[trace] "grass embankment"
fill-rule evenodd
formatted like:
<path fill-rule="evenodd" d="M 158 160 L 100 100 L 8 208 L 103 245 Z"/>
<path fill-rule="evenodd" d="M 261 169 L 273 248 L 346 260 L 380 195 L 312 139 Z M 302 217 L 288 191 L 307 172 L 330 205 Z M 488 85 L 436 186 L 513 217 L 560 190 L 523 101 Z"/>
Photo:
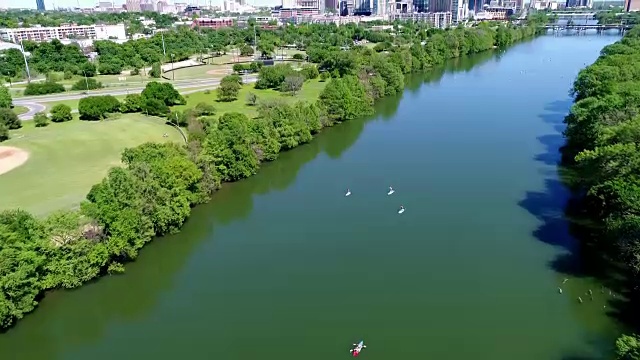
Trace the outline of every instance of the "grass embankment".
<path fill-rule="evenodd" d="M 228 112 L 238 112 L 246 114 L 250 118 L 257 116 L 256 106 L 251 106 L 247 104 L 247 95 L 250 93 L 256 94 L 259 103 L 262 100 L 280 100 L 291 103 L 298 101 L 304 101 L 315 102 L 326 85 L 326 82 L 321 82 L 318 80 L 311 80 L 304 83 L 302 90 L 294 96 L 270 89 L 263 90 L 255 89 L 253 84 L 245 84 L 240 90 L 237 100 L 229 102 L 225 102 L 217 101 L 217 90 L 211 90 L 208 95 L 205 90 L 185 95 L 187 101 L 186 105 L 174 107 L 177 110 L 183 110 L 186 108 L 193 107 L 199 103 L 203 102 L 214 105 L 218 113 L 221 114 Z"/>
<path fill-rule="evenodd" d="M 26 107 L 22 106 L 14 106 L 12 110 L 16 115 L 21 115 L 29 111 L 30 110 Z"/>
<path fill-rule="evenodd" d="M 0 203 L 0 210 L 20 208 L 40 216 L 61 209 L 73 208 L 83 200 L 92 186 L 104 178 L 109 168 L 120 164 L 120 157 L 123 150 L 146 142 L 183 141 L 177 130 L 165 124 L 164 120 L 136 114 L 121 115 L 118 119 L 99 122 L 80 121 L 76 119 L 65 123 L 54 123 L 44 128 L 35 128 L 32 122 L 24 122 L 24 128 L 11 132 L 12 138 L 1 145 L 20 147 L 30 153 L 30 158 L 24 165 L 0 176 L 0 191 L 4 194 Z M 162 137 L 167 132 L 168 137 Z"/>

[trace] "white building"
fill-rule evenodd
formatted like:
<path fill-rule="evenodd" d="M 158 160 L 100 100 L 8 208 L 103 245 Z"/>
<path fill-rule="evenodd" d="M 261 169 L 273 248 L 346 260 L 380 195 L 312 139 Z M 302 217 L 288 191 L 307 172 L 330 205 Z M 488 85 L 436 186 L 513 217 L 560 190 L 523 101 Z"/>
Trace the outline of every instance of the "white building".
<path fill-rule="evenodd" d="M 37 42 L 41 42 L 50 41 L 54 39 L 62 40 L 63 39 L 87 39 L 104 40 L 111 39 L 126 40 L 126 33 L 124 24 L 112 25 L 86 25 L 64 24 L 59 27 L 44 27 L 38 26 L 26 28 L 4 28 L 0 29 L 0 39 L 11 42 L 18 43 L 24 40 L 29 40 Z"/>

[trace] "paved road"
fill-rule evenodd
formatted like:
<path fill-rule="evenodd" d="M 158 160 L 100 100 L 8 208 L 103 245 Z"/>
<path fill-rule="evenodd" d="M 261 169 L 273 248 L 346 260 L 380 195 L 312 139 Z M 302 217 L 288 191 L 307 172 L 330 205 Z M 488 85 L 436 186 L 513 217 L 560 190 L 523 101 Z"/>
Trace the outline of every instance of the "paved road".
<path fill-rule="evenodd" d="M 28 112 L 19 116 L 20 120 L 31 120 L 35 114 L 40 111 L 46 111 L 46 106 L 42 103 L 58 102 L 62 101 L 80 99 L 87 96 L 104 95 L 112 95 L 116 96 L 142 92 L 145 87 L 132 87 L 124 89 L 103 89 L 91 91 L 85 94 L 80 93 L 66 94 L 59 94 L 36 96 L 29 96 L 18 98 L 13 101 L 14 105 L 27 107 L 29 110 Z M 203 79 L 198 80 L 193 80 L 175 81 L 173 84 L 176 89 L 190 89 L 181 92 L 181 94 L 187 94 L 204 90 L 208 88 L 214 88 L 219 85 L 220 79 Z M 257 81 L 257 75 L 245 75 L 243 78 L 244 83 L 252 83 Z"/>
<path fill-rule="evenodd" d="M 14 105 L 25 106 L 28 110 L 27 112 L 20 115 L 19 114 L 19 119 L 22 120 L 28 120 L 32 119 L 37 112 L 45 111 L 46 110 L 46 106 L 36 102 L 22 102 L 14 101 Z"/>

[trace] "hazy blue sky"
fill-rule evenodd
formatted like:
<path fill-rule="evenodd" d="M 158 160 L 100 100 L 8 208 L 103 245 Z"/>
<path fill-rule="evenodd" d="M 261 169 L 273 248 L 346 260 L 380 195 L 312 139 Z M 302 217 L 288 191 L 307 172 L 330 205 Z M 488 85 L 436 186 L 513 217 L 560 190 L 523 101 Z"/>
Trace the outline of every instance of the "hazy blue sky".
<path fill-rule="evenodd" d="M 78 2 L 81 7 L 91 7 L 96 5 L 99 2 L 95 0 L 45 0 L 45 5 L 46 9 L 53 9 L 54 3 L 56 7 L 65 7 L 78 6 Z M 36 8 L 36 0 L 0 0 L 0 8 Z M 247 3 L 261 6 L 268 5 L 276 5 L 281 2 L 278 0 L 247 0 Z M 183 2 L 196 4 L 198 3 L 202 5 L 209 4 L 209 0 L 178 0 L 178 2 Z M 222 6 L 224 0 L 211 0 L 211 4 L 214 5 Z M 116 6 L 125 2 L 127 0 L 113 0 Z"/>

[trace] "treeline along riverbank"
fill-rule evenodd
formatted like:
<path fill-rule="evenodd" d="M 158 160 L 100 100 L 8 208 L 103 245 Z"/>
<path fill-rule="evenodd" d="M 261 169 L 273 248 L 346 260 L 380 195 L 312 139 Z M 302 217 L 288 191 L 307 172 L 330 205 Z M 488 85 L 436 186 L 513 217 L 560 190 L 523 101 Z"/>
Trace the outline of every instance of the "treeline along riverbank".
<path fill-rule="evenodd" d="M 77 287 L 102 275 L 124 271 L 124 264 L 136 258 L 139 250 L 154 237 L 179 231 L 194 205 L 208 201 L 211 195 L 224 182 L 242 179 L 257 173 L 261 162 L 275 160 L 280 152 L 310 141 L 322 128 L 370 114 L 375 100 L 403 91 L 405 74 L 428 70 L 448 59 L 489 50 L 497 46 L 505 46 L 536 33 L 536 27 L 492 27 L 484 24 L 474 28 L 460 28 L 444 31 L 430 29 L 426 41 L 417 40 L 411 46 L 392 46 L 382 53 L 360 46 L 344 52 L 336 46 L 320 46 L 308 54 L 321 70 L 330 73 L 332 77 L 316 102 L 290 105 L 277 102 L 260 102 L 257 106 L 259 115 L 252 120 L 239 113 L 227 113 L 217 116 L 194 109 L 184 114 L 188 132 L 188 145 L 147 143 L 122 152 L 123 167 L 113 167 L 103 181 L 93 187 L 78 211 L 61 211 L 41 220 L 22 210 L 0 212 L 0 327 L 7 328 L 36 307 L 38 301 L 47 290 Z M 261 86 L 280 86 L 285 75 L 266 67 L 259 75 Z"/>
<path fill-rule="evenodd" d="M 576 100 L 565 120 L 567 127 L 565 131 L 566 143 L 562 150 L 563 163 L 569 170 L 568 183 L 576 191 L 581 216 L 588 219 L 588 244 L 601 252 L 616 265 L 622 265 L 626 276 L 621 291 L 630 302 L 629 308 L 637 307 L 640 279 L 640 147 L 640 66 L 640 28 L 635 27 L 619 41 L 604 48 L 596 62 L 580 71 L 574 83 L 572 91 Z M 634 336 L 622 336 L 616 344 L 619 359 L 640 359 L 640 340 Z M 638 326 L 637 311 L 622 311 L 625 322 Z"/>

